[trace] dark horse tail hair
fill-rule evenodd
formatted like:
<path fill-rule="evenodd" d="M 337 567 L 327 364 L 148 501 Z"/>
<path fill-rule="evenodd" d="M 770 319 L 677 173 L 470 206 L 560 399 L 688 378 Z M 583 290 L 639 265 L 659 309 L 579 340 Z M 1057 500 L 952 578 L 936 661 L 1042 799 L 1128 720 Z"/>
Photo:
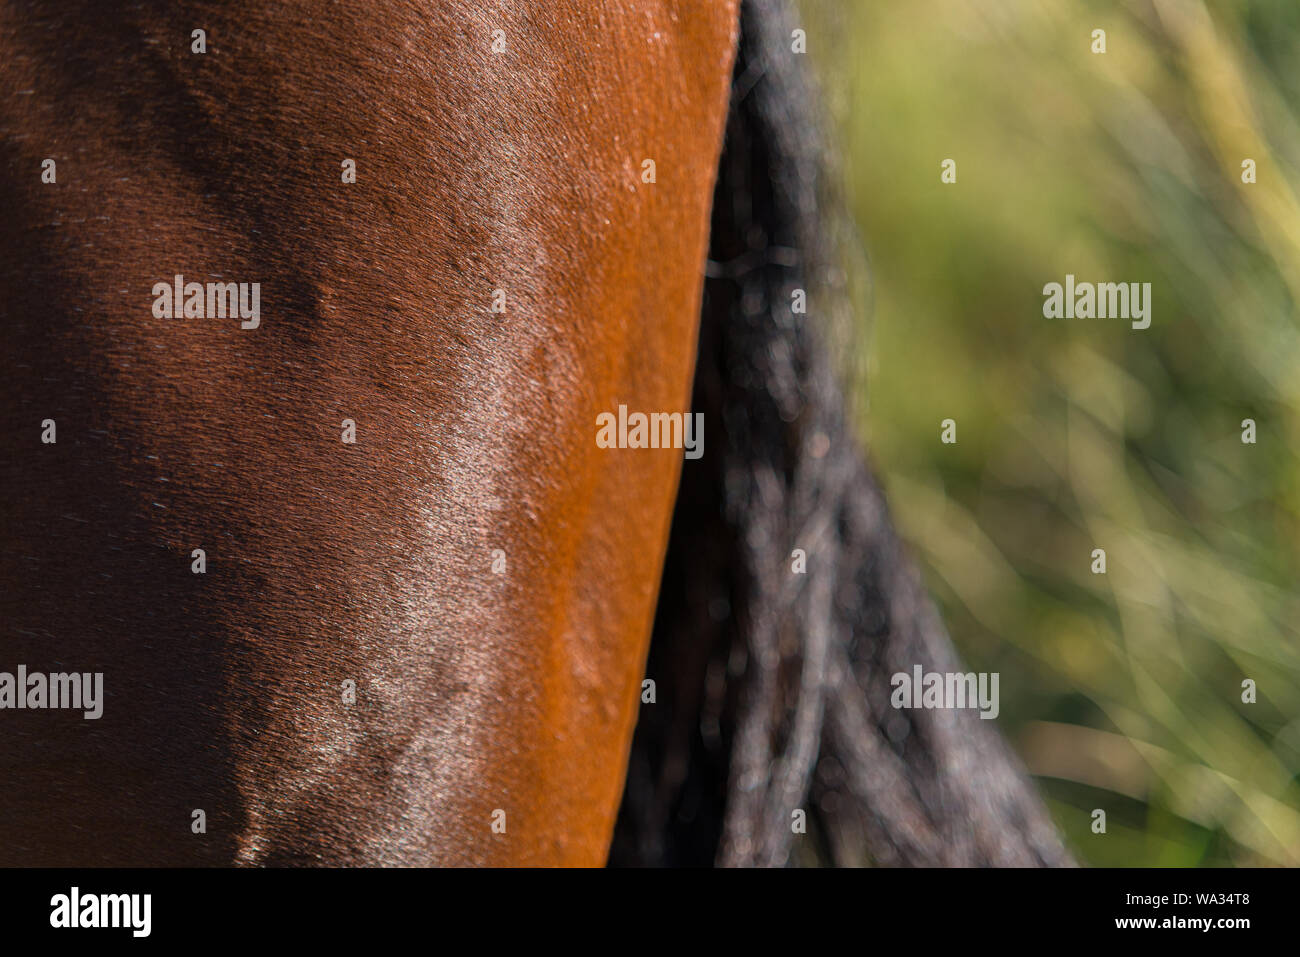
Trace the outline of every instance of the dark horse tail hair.
<path fill-rule="evenodd" d="M 889 677 L 896 672 L 961 670 L 944 626 L 892 527 L 884 497 L 852 432 L 832 351 L 832 313 L 848 300 L 833 241 L 845 225 L 844 205 L 835 200 L 810 81 L 791 47 L 793 24 L 783 0 L 745 0 L 726 140 L 714 197 L 710 261 L 705 290 L 693 401 L 709 429 L 705 456 L 684 464 L 647 668 L 657 700 L 642 705 L 610 859 L 613 865 L 1061 865 L 1073 863 L 1021 766 L 997 732 L 973 710 L 894 710 Z M 792 308 L 796 290 L 807 290 L 807 315 Z"/>

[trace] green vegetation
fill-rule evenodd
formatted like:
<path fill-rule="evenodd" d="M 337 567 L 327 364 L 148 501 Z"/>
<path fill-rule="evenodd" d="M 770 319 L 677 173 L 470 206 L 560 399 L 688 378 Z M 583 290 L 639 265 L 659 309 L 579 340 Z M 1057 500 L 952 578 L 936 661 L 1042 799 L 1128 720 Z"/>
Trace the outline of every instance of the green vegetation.
<path fill-rule="evenodd" d="M 1056 820 L 1083 862 L 1099 865 L 1300 865 L 1300 395 L 1300 6 L 1293 1 L 1140 0 L 1131 3 L 940 0 L 804 0 L 803 25 L 835 122 L 851 209 L 870 257 L 869 366 L 859 398 L 862 426 L 894 510 L 970 668 L 1001 672 L 1002 728 L 1037 775 Z M 1045 319 L 1043 286 L 1070 273 L 1082 281 L 1152 283 L 1152 326 L 1137 331 L 1122 319 Z M 1107 834 L 1090 833 L 1093 808 L 1107 810 Z M 957 444 L 940 443 L 940 422 L 957 421 Z M 941 162 L 956 160 L 956 184 L 940 183 Z M 1091 573 L 1093 548 L 1106 550 L 1107 573 Z M 1241 422 L 1256 420 L 1258 444 L 1243 444 Z M 1107 53 L 1091 53 L 1093 29 L 1105 29 Z M 1240 700 L 1247 677 L 1258 684 L 1257 704 Z M 1241 182 L 1246 158 L 1256 162 L 1258 183 Z"/>

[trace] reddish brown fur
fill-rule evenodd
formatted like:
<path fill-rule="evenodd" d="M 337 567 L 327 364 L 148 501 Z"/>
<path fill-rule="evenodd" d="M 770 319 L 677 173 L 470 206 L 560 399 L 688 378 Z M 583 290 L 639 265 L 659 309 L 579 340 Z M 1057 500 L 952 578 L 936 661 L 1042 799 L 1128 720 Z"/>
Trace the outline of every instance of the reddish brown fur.
<path fill-rule="evenodd" d="M 98 3 L 65 1 L 38 10 L 0 6 L 0 141 L 5 213 L 0 223 L 0 304 L 10 356 L 4 382 L 0 669 L 104 671 L 106 707 L 97 723 L 69 713 L 0 711 L 0 863 L 598 864 L 604 860 L 620 793 L 681 452 L 600 450 L 593 441 L 598 411 L 686 409 L 711 196 L 727 101 L 736 16 L 734 4 L 670 0 L 427 2 L 142 3 L 114 16 Z M 244 332 L 236 319 L 154 319 L 150 288 L 174 276 L 262 283 L 261 328 Z M 190 574 L 190 549 L 207 549 L 208 575 Z M 207 30 L 209 53 L 190 53 L 192 28 Z M 39 182 L 43 158 L 57 159 L 57 185 Z M 493 289 L 507 290 L 507 315 L 489 313 Z M 57 420 L 58 444 L 39 443 L 44 418 Z M 642 159 L 656 159 L 658 184 L 640 182 Z M 358 183 L 340 182 L 340 161 L 356 159 Z M 510 52 L 491 54 L 491 30 L 504 29 Z M 506 551 L 508 574 L 490 574 L 493 548 Z M 357 421 L 357 445 L 340 442 L 342 419 Z M 191 834 L 192 809 L 207 812 L 207 834 Z M 357 704 L 342 704 L 341 682 L 357 681 Z M 507 811 L 507 833 L 491 833 L 493 809 Z"/>

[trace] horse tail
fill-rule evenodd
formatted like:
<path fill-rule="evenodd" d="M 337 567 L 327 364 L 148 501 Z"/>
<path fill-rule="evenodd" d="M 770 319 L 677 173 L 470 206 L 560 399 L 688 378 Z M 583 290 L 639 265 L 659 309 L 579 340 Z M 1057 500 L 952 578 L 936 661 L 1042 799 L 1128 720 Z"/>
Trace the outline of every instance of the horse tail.
<path fill-rule="evenodd" d="M 776 865 L 804 863 L 900 865 L 1060 865 L 1072 862 L 1022 767 L 992 725 L 972 710 L 894 710 L 889 679 L 895 672 L 960 672 L 950 639 L 891 523 L 882 493 L 852 432 L 833 352 L 849 300 L 843 254 L 847 217 L 834 192 L 810 80 L 792 49 L 793 22 L 783 0 L 744 0 L 728 126 L 716 184 L 693 402 L 708 426 L 704 457 L 684 464 L 647 667 L 657 698 L 641 707 L 610 862 L 616 865 Z M 798 310 L 799 290 L 807 291 L 807 315 Z"/>

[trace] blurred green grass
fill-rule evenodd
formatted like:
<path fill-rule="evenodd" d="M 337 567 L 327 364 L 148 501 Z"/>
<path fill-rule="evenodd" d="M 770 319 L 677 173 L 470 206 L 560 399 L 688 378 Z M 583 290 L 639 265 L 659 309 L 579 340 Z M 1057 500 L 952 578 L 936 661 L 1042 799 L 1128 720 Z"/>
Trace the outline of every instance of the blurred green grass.
<path fill-rule="evenodd" d="M 1154 0 L 1130 3 L 939 0 L 883 2 L 802 1 L 801 23 L 834 120 L 850 207 L 872 263 L 865 385 L 858 396 L 860 420 L 897 517 L 969 667 L 1001 673 L 1002 727 L 1036 775 L 1057 823 L 1082 861 L 1097 865 L 1300 865 L 1300 460 L 1300 331 L 1294 307 L 1300 292 L 1300 3 Z M 1143 332 L 1120 320 L 1042 318 L 1043 286 L 1069 273 L 1081 281 L 1152 282 L 1152 324 Z M 956 419 L 958 444 L 940 444 L 940 421 Z M 1091 574 L 1091 550 L 1106 549 L 1108 574 Z M 1092 808 L 1107 810 L 1107 834 L 1090 832 Z M 1242 444 L 1240 422 L 1258 422 L 1258 445 Z M 1241 183 L 1241 160 L 1257 161 L 1258 183 Z M 1257 681 L 1258 703 L 1240 702 L 1244 678 Z M 940 183 L 940 163 L 956 160 L 957 183 Z M 1106 30 L 1107 53 L 1089 52 L 1097 28 Z"/>

